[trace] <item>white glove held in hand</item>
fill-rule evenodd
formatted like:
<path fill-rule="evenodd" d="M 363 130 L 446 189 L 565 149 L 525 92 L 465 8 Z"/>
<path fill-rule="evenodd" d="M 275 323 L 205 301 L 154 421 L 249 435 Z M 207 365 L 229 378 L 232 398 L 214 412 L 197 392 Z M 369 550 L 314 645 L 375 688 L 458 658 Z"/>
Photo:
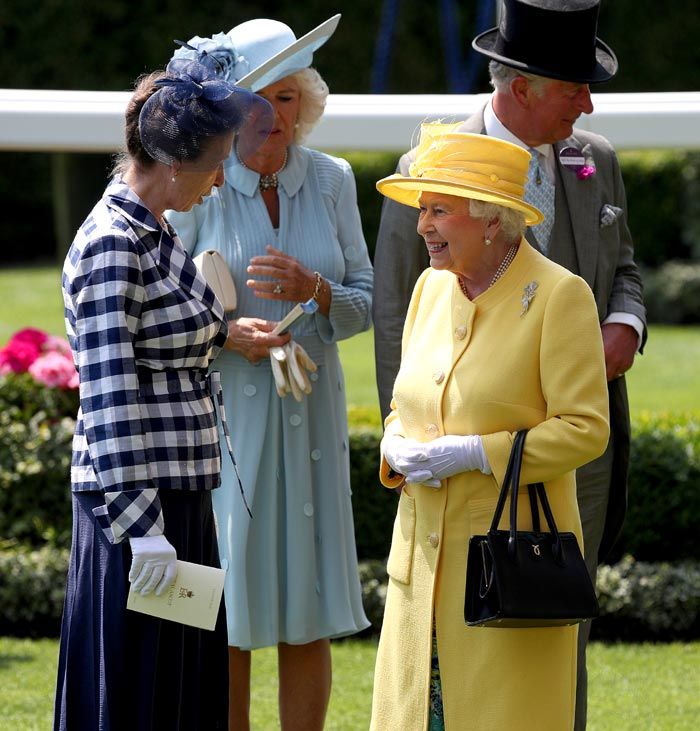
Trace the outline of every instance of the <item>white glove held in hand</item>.
<path fill-rule="evenodd" d="M 447 435 L 431 441 L 408 447 L 401 455 L 404 468 L 409 473 L 420 473 L 429 472 L 433 479 L 442 480 L 459 473 L 478 469 L 485 474 L 490 474 L 491 470 L 483 448 L 481 437 L 477 435 L 462 436 L 452 435 Z"/>
<path fill-rule="evenodd" d="M 411 439 L 404 439 L 395 435 L 386 437 L 382 440 L 382 453 L 393 470 L 405 476 L 407 482 L 424 484 L 433 487 L 439 487 L 441 480 L 459 473 L 478 469 L 485 474 L 491 474 L 491 469 L 485 454 L 480 435 L 463 436 L 449 435 L 424 443 Z"/>
<path fill-rule="evenodd" d="M 174 582 L 177 574 L 177 557 L 175 548 L 171 545 L 164 535 L 133 537 L 129 539 L 132 552 L 132 563 L 129 576 L 133 589 L 142 595 L 146 595 L 155 589 L 156 595 L 160 595 L 167 591 Z"/>
<path fill-rule="evenodd" d="M 417 444 L 416 440 L 406 439 L 397 435 L 385 435 L 382 439 L 380 445 L 380 452 L 393 471 L 399 474 L 405 475 L 400 465 L 401 456 L 402 450 L 406 444 Z"/>
<path fill-rule="evenodd" d="M 283 346 L 270 348 L 270 354 L 271 366 L 277 392 L 280 397 L 285 397 L 287 393 L 291 393 L 297 401 L 301 401 L 304 394 L 310 394 L 312 389 L 307 372 L 314 372 L 318 369 L 315 363 L 301 346 L 293 340 Z"/>

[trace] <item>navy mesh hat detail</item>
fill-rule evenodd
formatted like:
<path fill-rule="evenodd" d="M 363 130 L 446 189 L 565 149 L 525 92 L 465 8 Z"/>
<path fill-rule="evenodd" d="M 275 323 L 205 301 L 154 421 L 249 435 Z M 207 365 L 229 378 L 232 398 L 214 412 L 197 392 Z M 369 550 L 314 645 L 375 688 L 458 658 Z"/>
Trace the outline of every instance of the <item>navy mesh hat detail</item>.
<path fill-rule="evenodd" d="M 179 163 L 183 169 L 198 171 L 215 170 L 223 161 L 220 146 L 210 144 L 212 138 L 224 136 L 232 132 L 237 134 L 237 147 L 245 157 L 249 157 L 265 142 L 272 128 L 274 115 L 271 105 L 263 98 L 245 89 L 240 88 L 216 76 L 216 60 L 203 53 L 199 60 L 173 59 L 167 66 L 165 76 L 155 81 L 158 88 L 146 102 L 139 115 L 139 131 L 143 147 L 154 160 L 166 164 Z"/>

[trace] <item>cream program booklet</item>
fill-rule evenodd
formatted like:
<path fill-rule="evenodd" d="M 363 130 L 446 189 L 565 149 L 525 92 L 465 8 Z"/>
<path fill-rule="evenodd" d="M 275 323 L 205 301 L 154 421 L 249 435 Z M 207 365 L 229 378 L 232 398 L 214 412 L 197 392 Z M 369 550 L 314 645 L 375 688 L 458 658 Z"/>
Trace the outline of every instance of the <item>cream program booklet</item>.
<path fill-rule="evenodd" d="M 178 560 L 178 571 L 176 581 L 166 594 L 157 597 L 154 593 L 143 596 L 131 589 L 128 594 L 127 609 L 208 630 L 214 629 L 219 609 L 224 583 L 225 571 L 221 569 Z"/>

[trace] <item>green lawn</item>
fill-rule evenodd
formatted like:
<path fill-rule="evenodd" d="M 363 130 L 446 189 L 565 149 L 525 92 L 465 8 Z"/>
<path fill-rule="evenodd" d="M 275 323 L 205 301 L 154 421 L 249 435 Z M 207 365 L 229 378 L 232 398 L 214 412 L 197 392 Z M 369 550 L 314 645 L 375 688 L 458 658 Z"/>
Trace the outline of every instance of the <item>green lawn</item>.
<path fill-rule="evenodd" d="M 700 643 L 657 645 L 603 645 L 594 643 L 589 652 L 590 694 L 589 731 L 683 731 L 697 728 L 700 715 Z M 633 416 L 645 412 L 700 410 L 700 381 L 697 377 L 697 365 L 700 361 L 700 327 L 652 326 L 644 355 L 638 358 L 628 378 Z M 0 638 L 0 730 L 25 731 L 50 727 L 56 659 L 55 640 L 26 641 Z M 55 334 L 64 334 L 60 294 L 60 273 L 58 267 L 0 269 L 0 345 L 17 329 L 29 326 L 39 327 Z M 341 731 L 368 728 L 375 645 L 372 641 L 350 641 L 334 644 L 334 687 L 326 729 Z M 379 424 L 373 356 L 373 332 L 365 333 L 341 344 L 350 411 L 365 421 Z M 278 729 L 276 718 L 276 657 L 273 650 L 264 650 L 254 654 L 253 729 Z"/>
<path fill-rule="evenodd" d="M 700 359 L 700 327 L 651 326 L 644 355 L 638 357 L 628 377 L 631 410 L 634 417 L 643 412 L 682 412 L 700 409 L 700 379 L 696 376 Z M 55 334 L 64 334 L 59 267 L 32 267 L 0 269 L 0 344 L 4 343 L 19 328 L 30 326 L 39 327 Z M 350 411 L 363 420 L 379 424 L 379 416 L 375 380 L 373 330 L 341 343 L 341 353 L 345 373 Z"/>
<path fill-rule="evenodd" d="M 20 268 L 10 268 L 0 269 L 0 343 L 4 344 L 15 331 L 24 327 L 36 327 L 58 335 L 65 335 L 61 289 L 61 269 L 54 267 Z"/>
<path fill-rule="evenodd" d="M 594 642 L 589 649 L 589 731 L 695 731 L 700 714 L 700 642 L 685 644 L 651 645 L 604 645 Z M 55 678 L 57 644 L 55 640 L 0 639 L 0 728 L 9 731 L 38 731 L 50 728 Z M 369 723 L 373 669 L 376 644 L 372 641 L 333 642 L 334 684 L 326 731 L 364 731 Z M 258 731 L 273 731 L 278 728 L 277 711 L 276 653 L 272 648 L 253 653 L 252 727 Z"/>

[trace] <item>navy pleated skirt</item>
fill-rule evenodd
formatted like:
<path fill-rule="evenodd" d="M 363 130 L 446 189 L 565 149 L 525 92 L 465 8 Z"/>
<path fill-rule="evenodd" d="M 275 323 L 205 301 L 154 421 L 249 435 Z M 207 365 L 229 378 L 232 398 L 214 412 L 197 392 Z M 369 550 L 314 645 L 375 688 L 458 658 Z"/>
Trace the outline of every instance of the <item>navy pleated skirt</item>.
<path fill-rule="evenodd" d="M 73 537 L 61 633 L 54 725 L 55 731 L 169 731 L 226 730 L 228 726 L 228 664 L 227 637 L 223 604 L 214 631 L 206 631 L 126 610 L 131 553 L 128 541 L 115 545 L 110 544 L 93 516 L 92 509 L 105 502 L 102 492 L 73 493 Z M 210 492 L 160 491 L 165 524 L 165 535 L 175 548 L 179 559 L 219 567 Z"/>

